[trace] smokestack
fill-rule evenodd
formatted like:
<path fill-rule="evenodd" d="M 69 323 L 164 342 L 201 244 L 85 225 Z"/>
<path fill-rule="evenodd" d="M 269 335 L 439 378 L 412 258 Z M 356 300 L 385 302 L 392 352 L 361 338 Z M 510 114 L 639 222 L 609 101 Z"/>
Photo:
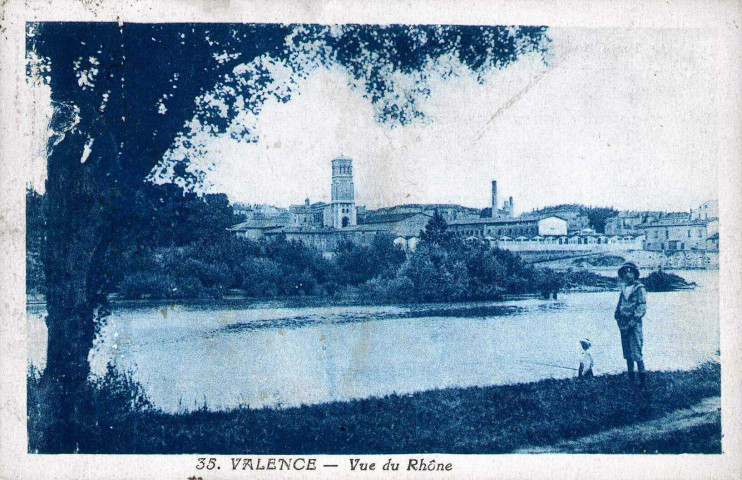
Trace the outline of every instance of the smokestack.
<path fill-rule="evenodd" d="M 509 198 L 509 213 L 511 217 L 514 216 L 514 211 L 513 198 L 511 195 Z"/>
<path fill-rule="evenodd" d="M 497 193 L 497 182 L 496 180 L 492 180 L 491 203 L 491 217 L 496 217 L 497 215 L 498 204 Z"/>

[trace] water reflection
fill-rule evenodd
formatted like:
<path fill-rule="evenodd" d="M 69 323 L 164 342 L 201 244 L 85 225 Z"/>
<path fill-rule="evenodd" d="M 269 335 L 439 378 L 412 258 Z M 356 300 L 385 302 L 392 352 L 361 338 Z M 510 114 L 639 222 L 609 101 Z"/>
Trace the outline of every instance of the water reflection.
<path fill-rule="evenodd" d="M 309 315 L 298 315 L 293 317 L 275 318 L 256 320 L 240 321 L 223 326 L 220 330 L 229 332 L 252 331 L 263 329 L 288 329 L 301 328 L 308 325 L 331 324 L 341 325 L 349 323 L 388 320 L 433 317 L 484 318 L 496 316 L 514 315 L 525 310 L 524 307 L 514 306 L 488 305 L 455 306 L 427 308 L 417 306 L 405 311 L 348 312 L 330 310 Z M 544 308 L 551 309 L 555 306 L 549 306 Z"/>

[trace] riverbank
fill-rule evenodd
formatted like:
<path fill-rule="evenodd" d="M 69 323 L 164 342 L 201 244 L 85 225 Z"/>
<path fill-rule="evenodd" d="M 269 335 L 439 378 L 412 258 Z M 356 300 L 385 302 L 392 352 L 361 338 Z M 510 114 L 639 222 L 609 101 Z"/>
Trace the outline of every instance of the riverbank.
<path fill-rule="evenodd" d="M 682 409 L 688 409 L 706 399 L 720 396 L 720 365 L 707 364 L 690 371 L 649 372 L 647 388 L 643 391 L 629 386 L 627 375 L 603 375 L 590 380 L 564 379 L 503 386 L 456 388 L 292 408 L 252 410 L 246 407 L 223 412 L 213 412 L 206 409 L 182 414 L 166 414 L 158 411 L 118 412 L 106 411 L 106 417 L 95 420 L 99 430 L 86 450 L 107 453 L 319 454 L 400 453 L 511 453 L 523 449 L 553 446 L 587 436 L 655 420 Z M 720 423 L 691 424 L 687 429 L 637 443 L 615 442 L 608 435 L 605 445 L 593 444 L 590 451 L 609 453 L 641 453 L 645 451 L 663 453 L 720 453 Z M 40 447 L 34 406 L 29 405 L 29 447 L 32 452 Z M 30 390 L 29 401 L 36 397 Z"/>
<path fill-rule="evenodd" d="M 175 308 L 181 305 L 186 305 L 197 308 L 218 305 L 228 305 L 232 307 L 271 306 L 280 306 L 292 308 L 333 306 L 355 306 L 438 305 L 450 305 L 460 303 L 490 304 L 494 302 L 514 301 L 532 298 L 552 298 L 561 293 L 596 292 L 616 291 L 616 279 L 584 270 L 570 271 L 566 277 L 568 281 L 556 291 L 537 293 L 500 293 L 490 300 L 467 301 L 398 302 L 366 296 L 360 293 L 358 289 L 349 289 L 343 294 L 264 297 L 250 297 L 242 290 L 235 289 L 218 299 L 206 298 L 169 299 L 165 298 L 131 299 L 122 298 L 116 294 L 109 295 L 110 305 L 128 308 L 136 308 L 140 306 L 157 306 L 166 308 Z M 659 271 L 651 273 L 641 279 L 648 291 L 655 292 L 673 291 L 696 287 L 695 283 L 688 283 L 682 277 L 672 274 Z M 39 294 L 28 294 L 27 299 L 27 306 L 32 309 L 45 308 L 45 297 Z"/>
<path fill-rule="evenodd" d="M 674 453 L 695 452 L 720 453 L 721 397 L 710 397 L 688 408 L 676 410 L 656 419 L 607 430 L 573 440 L 560 442 L 547 447 L 529 448 L 519 450 L 515 453 Z"/>

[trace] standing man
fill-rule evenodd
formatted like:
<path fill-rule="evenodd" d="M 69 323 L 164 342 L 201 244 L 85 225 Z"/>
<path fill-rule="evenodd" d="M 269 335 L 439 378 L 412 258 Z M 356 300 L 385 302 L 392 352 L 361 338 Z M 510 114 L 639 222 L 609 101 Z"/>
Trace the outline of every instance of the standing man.
<path fill-rule="evenodd" d="M 641 387 L 645 386 L 646 378 L 645 367 L 642 353 L 643 343 L 642 320 L 646 312 L 646 289 L 638 280 L 640 275 L 638 268 L 633 262 L 626 262 L 619 268 L 618 272 L 621 288 L 618 304 L 614 316 L 620 330 L 623 354 L 627 365 L 629 377 L 633 385 L 634 375 L 634 361 L 639 373 L 639 380 Z"/>

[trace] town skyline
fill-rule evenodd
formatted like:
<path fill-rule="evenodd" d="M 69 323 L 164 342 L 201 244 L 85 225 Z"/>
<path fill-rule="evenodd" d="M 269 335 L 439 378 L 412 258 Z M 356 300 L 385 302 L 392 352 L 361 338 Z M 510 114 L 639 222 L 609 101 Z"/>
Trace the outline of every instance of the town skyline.
<path fill-rule="evenodd" d="M 658 212 L 687 212 L 708 201 L 718 200 L 718 196 L 705 198 L 695 203 L 689 202 L 686 208 L 677 209 L 657 208 L 646 208 L 632 207 L 620 208 L 615 205 L 605 204 L 574 202 L 556 202 L 533 206 L 527 209 L 519 206 L 517 191 L 512 194 L 505 190 L 500 197 L 499 206 L 502 207 L 502 202 L 510 197 L 514 198 L 514 214 L 518 215 L 549 208 L 570 205 L 578 205 L 597 208 L 613 208 L 618 211 L 641 212 L 647 211 Z M 327 193 L 323 192 L 318 195 L 300 197 L 282 202 L 275 203 L 259 202 L 253 202 L 248 199 L 234 199 L 227 195 L 231 204 L 249 207 L 254 206 L 264 206 L 280 208 L 286 210 L 293 205 L 302 205 L 307 199 L 313 204 L 318 202 L 331 203 L 329 188 Z M 488 196 L 476 204 L 465 204 L 447 201 L 410 202 L 391 204 L 386 204 L 370 207 L 362 201 L 357 201 L 357 206 L 374 210 L 409 205 L 456 205 L 467 208 L 476 209 L 486 209 L 491 207 Z M 225 192 L 212 192 L 216 194 Z M 488 187 L 490 182 L 486 181 Z"/>
<path fill-rule="evenodd" d="M 636 212 L 688 212 L 702 204 L 711 201 L 718 201 L 718 197 L 710 197 L 689 206 L 684 209 L 674 210 L 658 208 L 619 208 L 614 205 L 603 205 L 591 203 L 569 202 L 553 203 L 535 206 L 527 210 L 518 207 L 518 202 L 513 202 L 517 198 L 517 192 L 510 192 L 501 190 L 501 184 L 494 178 L 485 182 L 489 188 L 493 182 L 497 182 L 498 208 L 503 208 L 503 202 L 511 201 L 515 204 L 511 213 L 517 216 L 544 209 L 573 205 L 598 208 L 612 208 L 619 211 Z M 311 204 L 322 203 L 331 204 L 329 179 L 324 191 L 315 196 L 307 196 L 302 199 L 298 198 L 294 201 L 275 203 L 253 202 L 229 198 L 231 204 L 248 207 L 255 206 L 267 206 L 287 210 L 292 206 L 302 205 L 307 202 Z M 449 201 L 409 202 L 395 204 L 381 205 L 370 207 L 362 202 L 357 200 L 356 205 L 371 211 L 375 210 L 393 208 L 408 205 L 456 205 L 471 209 L 485 209 L 492 208 L 492 189 L 489 190 L 489 197 L 479 204 L 469 205 Z M 358 198 L 358 188 L 354 172 L 355 197 Z M 351 158 L 341 154 L 332 158 Z M 328 161 L 328 172 L 330 163 Z"/>

